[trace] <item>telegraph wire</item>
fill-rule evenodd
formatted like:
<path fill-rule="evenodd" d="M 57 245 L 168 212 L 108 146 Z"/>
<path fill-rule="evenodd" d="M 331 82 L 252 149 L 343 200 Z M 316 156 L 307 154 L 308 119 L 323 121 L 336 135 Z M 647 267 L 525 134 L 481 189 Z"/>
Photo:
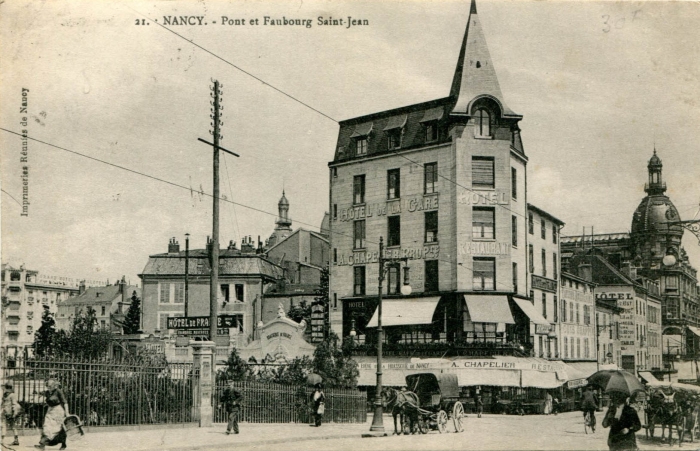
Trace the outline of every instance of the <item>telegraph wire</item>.
<path fill-rule="evenodd" d="M 243 73 L 267 86 L 281 94 L 315 112 L 338 124 L 338 121 L 330 116 L 313 107 L 301 100 L 291 95 L 251 73 L 236 65 L 193 41 L 192 39 L 188 39 L 160 23 L 151 19 L 138 11 L 129 7 L 133 11 L 151 22 L 172 33 L 183 40 L 198 48 Z"/>

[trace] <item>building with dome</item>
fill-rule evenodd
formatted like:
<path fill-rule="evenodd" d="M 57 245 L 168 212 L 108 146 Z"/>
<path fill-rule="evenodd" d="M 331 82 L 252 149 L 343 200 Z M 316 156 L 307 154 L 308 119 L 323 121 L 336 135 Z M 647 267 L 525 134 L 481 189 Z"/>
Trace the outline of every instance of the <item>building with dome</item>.
<path fill-rule="evenodd" d="M 288 200 L 286 197 L 284 189 L 282 195 L 282 196 L 278 203 L 278 218 L 276 221 L 276 227 L 266 242 L 266 249 L 271 248 L 288 237 L 293 231 L 291 227 L 292 226 L 292 222 L 288 214 L 290 205 Z"/>
<path fill-rule="evenodd" d="M 681 356 L 695 356 L 699 350 L 700 324 L 700 290 L 698 286 L 697 269 L 692 266 L 681 243 L 684 231 L 683 223 L 671 199 L 665 194 L 667 187 L 662 174 L 663 164 L 655 149 L 648 163 L 648 180 L 644 188 L 646 195 L 633 213 L 630 231 L 625 233 L 616 233 L 571 237 L 562 237 L 562 266 L 576 272 L 575 263 L 577 257 L 583 254 L 594 254 L 602 256 L 616 269 L 632 282 L 639 282 L 643 285 L 649 280 L 658 285 L 659 296 L 662 302 L 661 315 L 663 330 L 662 340 L 664 360 L 677 359 Z"/>

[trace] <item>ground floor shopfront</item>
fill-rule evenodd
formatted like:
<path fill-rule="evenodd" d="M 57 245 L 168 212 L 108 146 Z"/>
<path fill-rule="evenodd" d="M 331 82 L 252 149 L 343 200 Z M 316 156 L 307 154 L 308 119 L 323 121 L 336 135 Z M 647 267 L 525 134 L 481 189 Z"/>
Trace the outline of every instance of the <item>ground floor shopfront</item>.
<path fill-rule="evenodd" d="M 429 358 L 389 357 L 383 358 L 382 373 L 383 385 L 398 388 L 406 385 L 406 375 L 426 372 L 435 373 L 451 373 L 456 375 L 460 389 L 460 401 L 464 404 L 467 411 L 473 410 L 477 396 L 482 398 L 485 412 L 498 413 L 547 413 L 557 398 L 561 410 L 574 410 L 581 395 L 581 388 L 586 385 L 585 378 L 597 370 L 595 362 L 577 362 L 573 364 L 536 358 L 505 356 L 486 357 Z M 360 372 L 358 385 L 368 390 L 368 399 L 373 399 L 377 367 L 376 356 L 355 356 Z M 548 408 L 548 401 L 552 403 Z"/>

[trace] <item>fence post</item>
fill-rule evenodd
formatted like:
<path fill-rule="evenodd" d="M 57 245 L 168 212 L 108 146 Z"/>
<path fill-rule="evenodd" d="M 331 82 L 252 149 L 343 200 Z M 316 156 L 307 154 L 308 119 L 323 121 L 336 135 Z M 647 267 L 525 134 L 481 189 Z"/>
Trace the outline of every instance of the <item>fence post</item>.
<path fill-rule="evenodd" d="M 193 390 L 193 398 L 194 405 L 199 414 L 199 427 L 211 427 L 213 423 L 212 391 L 214 372 L 214 362 L 215 342 L 209 341 L 190 341 L 190 344 L 193 348 L 193 370 L 200 375 L 195 382 Z"/>

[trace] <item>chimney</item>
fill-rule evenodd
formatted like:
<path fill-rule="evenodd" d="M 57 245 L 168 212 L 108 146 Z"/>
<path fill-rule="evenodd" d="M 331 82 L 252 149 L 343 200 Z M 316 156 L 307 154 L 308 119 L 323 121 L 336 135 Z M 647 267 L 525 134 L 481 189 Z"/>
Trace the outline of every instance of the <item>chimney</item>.
<path fill-rule="evenodd" d="M 241 253 L 248 254 L 250 254 L 255 253 L 255 249 L 252 240 L 253 239 L 249 236 L 243 238 L 241 246 Z"/>
<path fill-rule="evenodd" d="M 85 280 L 81 280 L 79 284 L 79 290 L 78 295 L 85 293 L 86 289 Z"/>
<path fill-rule="evenodd" d="M 583 279 L 589 282 L 592 282 L 592 265 L 588 263 L 582 263 L 578 265 L 578 276 Z"/>
<path fill-rule="evenodd" d="M 179 244 L 176 240 L 174 236 L 169 242 L 168 249 L 168 254 L 175 254 L 179 253 Z"/>

